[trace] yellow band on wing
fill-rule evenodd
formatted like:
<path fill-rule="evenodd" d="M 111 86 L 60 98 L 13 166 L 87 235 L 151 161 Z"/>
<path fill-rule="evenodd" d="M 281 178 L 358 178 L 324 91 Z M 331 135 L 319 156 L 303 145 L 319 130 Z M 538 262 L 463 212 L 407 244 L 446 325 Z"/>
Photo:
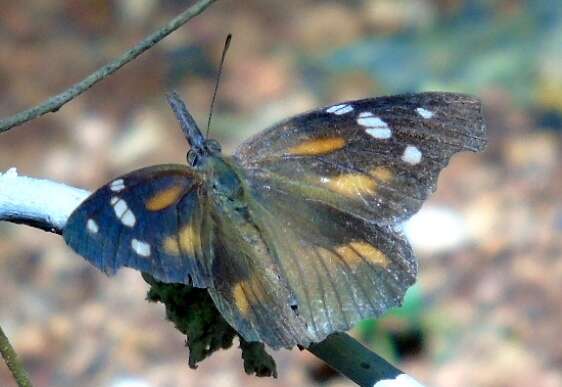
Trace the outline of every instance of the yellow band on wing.
<path fill-rule="evenodd" d="M 162 210 L 176 203 L 177 201 L 184 191 L 185 187 L 181 186 L 172 186 L 162 191 L 158 192 L 144 203 L 146 208 L 151 211 L 157 211 Z"/>
<path fill-rule="evenodd" d="M 287 152 L 290 155 L 306 156 L 319 155 L 331 153 L 343 148 L 346 144 L 345 138 L 339 137 L 323 137 L 314 139 L 306 140 L 296 145 L 289 148 Z"/>

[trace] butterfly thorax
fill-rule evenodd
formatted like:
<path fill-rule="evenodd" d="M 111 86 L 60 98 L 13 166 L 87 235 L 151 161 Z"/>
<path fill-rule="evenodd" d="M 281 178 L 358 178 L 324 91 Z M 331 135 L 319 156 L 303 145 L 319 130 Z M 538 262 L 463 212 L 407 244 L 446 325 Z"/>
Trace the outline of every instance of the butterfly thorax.
<path fill-rule="evenodd" d="M 204 182 L 210 207 L 208 212 L 211 222 L 215 228 L 213 246 L 203 246 L 210 255 L 209 261 L 229 259 L 230 255 L 235 251 L 243 259 L 257 258 L 263 264 L 272 260 L 272 252 L 266 243 L 261 231 L 252 215 L 248 205 L 249 195 L 242 182 L 244 177 L 240 168 L 234 160 L 228 157 L 215 156 L 207 157 L 199 167 L 199 171 L 204 173 Z M 268 275 L 273 275 L 278 279 L 278 273 L 273 268 L 269 268 Z M 221 235 L 226 235 L 226 240 Z"/>
<path fill-rule="evenodd" d="M 201 180 L 201 182 L 206 188 L 207 193 L 214 202 L 218 205 L 223 205 L 234 208 L 243 207 L 242 202 L 243 192 L 241 180 L 231 160 L 226 159 L 219 155 L 213 155 L 205 158 L 195 169 Z"/>

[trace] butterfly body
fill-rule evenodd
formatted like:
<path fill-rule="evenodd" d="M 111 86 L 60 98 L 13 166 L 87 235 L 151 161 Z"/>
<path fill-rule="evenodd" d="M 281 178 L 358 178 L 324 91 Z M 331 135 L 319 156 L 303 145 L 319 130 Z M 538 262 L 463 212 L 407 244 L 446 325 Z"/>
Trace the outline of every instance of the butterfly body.
<path fill-rule="evenodd" d="M 423 93 L 346 102 L 303 114 L 280 123 L 244 143 L 233 156 L 224 156 L 217 142 L 204 138 L 179 97 L 172 95 L 170 101 L 190 145 L 187 165 L 165 165 L 145 168 L 116 179 L 99 189 L 72 214 L 63 232 L 66 242 L 95 266 L 111 275 L 123 265 L 147 272 L 162 281 L 186 283 L 207 289 L 222 315 L 248 341 L 261 341 L 275 348 L 309 344 L 320 341 L 332 332 L 347 330 L 361 319 L 380 315 L 389 308 L 400 304 L 406 290 L 415 280 L 417 265 L 413 251 L 399 229 L 399 224 L 418 210 L 426 198 L 435 188 L 438 174 L 454 153 L 464 150 L 480 151 L 485 145 L 485 131 L 479 101 L 473 97 L 449 93 Z"/>

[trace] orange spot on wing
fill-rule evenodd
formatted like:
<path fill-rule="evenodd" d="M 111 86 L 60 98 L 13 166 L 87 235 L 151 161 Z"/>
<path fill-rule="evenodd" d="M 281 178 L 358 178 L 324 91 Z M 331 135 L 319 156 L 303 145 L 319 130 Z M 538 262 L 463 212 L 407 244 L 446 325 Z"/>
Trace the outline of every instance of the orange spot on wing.
<path fill-rule="evenodd" d="M 268 298 L 263 287 L 255 276 L 236 283 L 232 289 L 232 295 L 234 303 L 242 315 L 246 317 L 251 313 L 253 304 L 258 304 L 263 302 Z"/>
<path fill-rule="evenodd" d="M 184 254 L 195 257 L 195 247 L 197 235 L 191 224 L 187 224 L 181 228 L 177 235 L 171 235 L 165 238 L 163 244 L 163 248 L 166 253 L 170 255 L 178 256 Z"/>
<path fill-rule="evenodd" d="M 245 281 L 237 283 L 234 287 L 232 291 L 232 295 L 236 306 L 242 315 L 245 316 L 249 313 L 250 309 L 250 303 L 246 295 L 243 287 L 245 286 Z"/>
<path fill-rule="evenodd" d="M 371 176 L 375 177 L 378 181 L 385 183 L 391 180 L 393 176 L 393 172 L 388 168 L 383 166 L 378 166 L 370 171 Z"/>
<path fill-rule="evenodd" d="M 326 183 L 331 190 L 352 198 L 362 195 L 369 194 L 375 194 L 379 183 L 385 183 L 391 180 L 393 176 L 392 170 L 381 166 L 375 168 L 370 171 L 370 175 L 358 174 L 345 174 L 330 178 L 321 178 L 322 182 Z"/>
<path fill-rule="evenodd" d="M 179 235 L 179 244 L 181 251 L 194 257 L 195 249 L 196 234 L 191 224 L 187 224 L 180 230 Z"/>
<path fill-rule="evenodd" d="M 364 194 L 371 194 L 375 193 L 376 183 L 372 178 L 366 175 L 358 174 L 348 174 L 334 177 L 329 179 L 328 184 L 330 189 L 348 197 L 355 197 Z"/>
<path fill-rule="evenodd" d="M 365 242 L 351 242 L 351 243 L 337 247 L 336 251 L 346 262 L 352 266 L 357 266 L 365 261 L 386 268 L 390 262 L 384 253 L 370 244 Z"/>
<path fill-rule="evenodd" d="M 177 240 L 176 236 L 168 236 L 170 237 L 166 237 L 163 244 L 163 248 L 166 253 L 170 255 L 177 256 L 181 254 L 178 240 Z"/>
<path fill-rule="evenodd" d="M 184 191 L 184 186 L 173 186 L 157 193 L 149 199 L 145 204 L 146 208 L 151 211 L 158 211 L 166 208 L 177 202 L 177 201 Z"/>
<path fill-rule="evenodd" d="M 290 155 L 300 155 L 304 156 L 311 155 L 320 155 L 334 152 L 338 150 L 343 148 L 346 144 L 345 140 L 341 137 L 325 137 L 307 140 L 289 148 L 287 152 Z"/>

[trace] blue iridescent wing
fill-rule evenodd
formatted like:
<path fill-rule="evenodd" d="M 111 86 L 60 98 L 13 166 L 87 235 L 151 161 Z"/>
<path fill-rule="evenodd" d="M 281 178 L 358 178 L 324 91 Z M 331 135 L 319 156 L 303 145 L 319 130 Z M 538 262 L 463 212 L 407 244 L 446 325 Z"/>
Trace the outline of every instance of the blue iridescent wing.
<path fill-rule="evenodd" d="M 90 196 L 73 212 L 63 230 L 63 235 L 67 244 L 96 267 L 110 275 L 122 267 L 128 267 L 152 274 L 156 278 L 165 282 L 190 283 L 197 287 L 207 287 L 210 282 L 209 275 L 200 240 L 201 228 L 205 227 L 204 208 L 198 197 L 198 187 L 195 183 L 191 171 L 184 165 L 160 165 L 141 169 L 118 178 L 103 186 Z"/>

